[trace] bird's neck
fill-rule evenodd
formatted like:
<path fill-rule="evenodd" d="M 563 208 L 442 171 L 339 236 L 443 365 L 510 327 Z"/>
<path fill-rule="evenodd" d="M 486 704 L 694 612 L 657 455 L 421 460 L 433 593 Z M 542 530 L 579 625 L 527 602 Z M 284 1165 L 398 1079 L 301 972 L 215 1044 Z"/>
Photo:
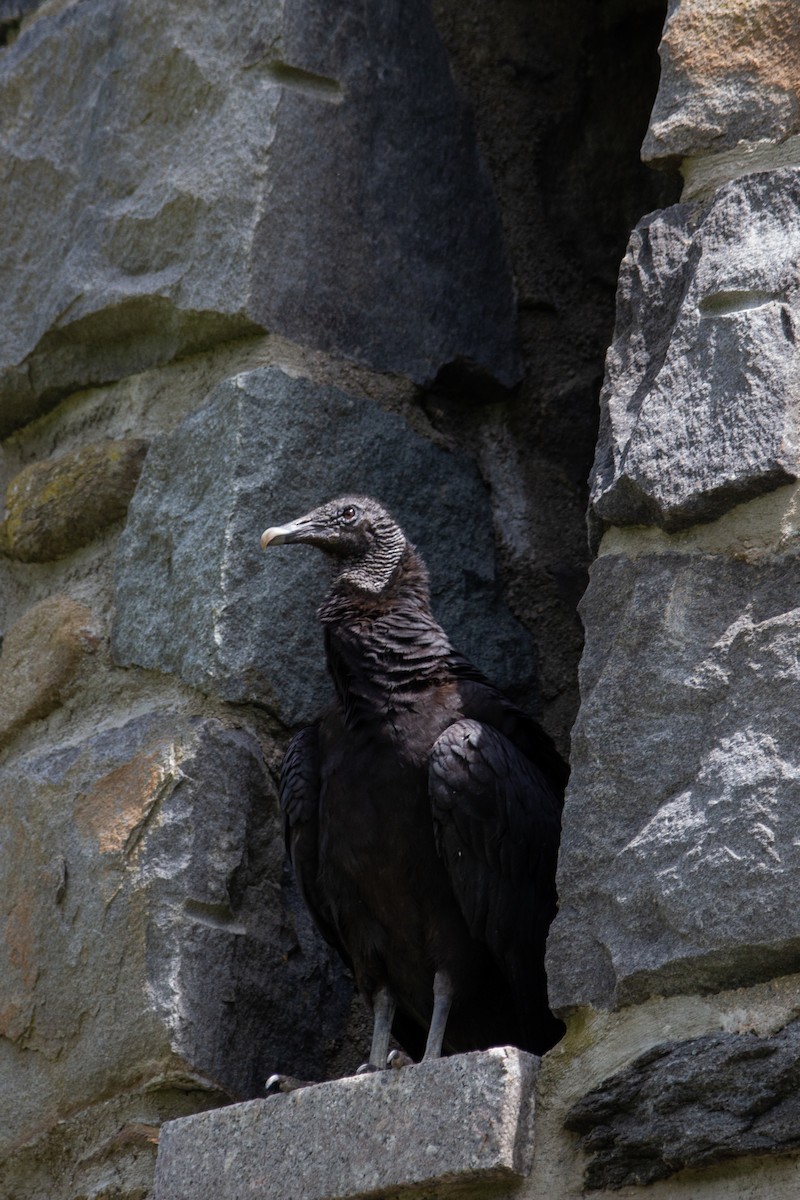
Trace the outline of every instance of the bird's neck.
<path fill-rule="evenodd" d="M 356 719 L 366 713 L 385 712 L 392 708 L 412 705 L 415 697 L 444 677 L 453 650 L 444 632 L 431 613 L 426 571 L 412 546 L 407 545 L 401 560 L 389 582 L 380 593 L 358 588 L 340 574 L 317 614 L 324 628 L 328 666 L 346 716 Z"/>
<path fill-rule="evenodd" d="M 379 596 L 388 591 L 395 579 L 407 573 L 412 559 L 416 559 L 423 583 L 427 587 L 427 578 L 423 564 L 407 541 L 401 529 L 387 518 L 385 525 L 379 528 L 379 535 L 369 552 L 353 560 L 345 560 L 337 570 L 334 589 L 344 592 L 354 589 L 366 596 Z"/>

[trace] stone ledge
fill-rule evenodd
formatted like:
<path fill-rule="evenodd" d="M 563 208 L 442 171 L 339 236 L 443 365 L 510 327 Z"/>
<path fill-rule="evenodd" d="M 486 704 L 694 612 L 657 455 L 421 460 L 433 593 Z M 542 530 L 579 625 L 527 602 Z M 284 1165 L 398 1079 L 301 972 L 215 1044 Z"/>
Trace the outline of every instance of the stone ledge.
<path fill-rule="evenodd" d="M 533 1089 L 540 1060 L 515 1048 L 503 1047 L 368 1076 L 355 1076 L 291 1093 L 236 1105 L 166 1123 L 162 1128 L 153 1200 L 256 1200 L 275 1196 L 285 1200 L 341 1200 L 358 1197 L 460 1197 L 510 1194 L 531 1169 L 533 1146 Z"/>

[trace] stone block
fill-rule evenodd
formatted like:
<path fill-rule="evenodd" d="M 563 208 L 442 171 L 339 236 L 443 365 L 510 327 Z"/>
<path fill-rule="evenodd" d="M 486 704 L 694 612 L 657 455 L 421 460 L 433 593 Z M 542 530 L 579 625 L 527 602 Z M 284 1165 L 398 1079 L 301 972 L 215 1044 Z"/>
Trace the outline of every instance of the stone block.
<path fill-rule="evenodd" d="M 52 460 L 31 463 L 10 481 L 6 495 L 6 515 L 0 530 L 0 547 L 9 557 L 26 562 L 42 562 L 63 557 L 88 542 L 124 516 L 143 463 L 148 443 L 140 438 L 90 444 Z"/>
<path fill-rule="evenodd" d="M 200 0 L 189 8 L 179 0 L 73 0 L 32 13 L 0 61 L 0 106 L 5 144 L 0 176 L 7 216 L 0 234 L 0 435 L 29 419 L 67 390 L 116 378 L 261 328 L 387 371 L 427 382 L 450 362 L 469 363 L 509 385 L 522 374 L 515 341 L 515 302 L 496 202 L 476 145 L 472 121 L 455 85 L 426 0 L 343 0 L 334 19 L 306 1 L 238 0 L 226 5 Z"/>
<path fill-rule="evenodd" d="M 420 548 L 431 571 L 434 609 L 456 645 L 501 685 L 532 696 L 535 674 L 532 641 L 501 600 L 495 574 L 492 520 L 487 494 L 474 464 L 462 454 L 445 450 L 413 431 L 400 415 L 384 411 L 376 403 L 269 368 L 260 368 L 220 384 L 206 405 L 151 448 L 119 544 L 116 572 L 116 613 L 111 641 L 116 661 L 176 673 L 188 682 L 231 701 L 253 701 L 268 707 L 289 725 L 313 719 L 330 694 L 320 630 L 314 615 L 327 584 L 327 567 L 320 552 L 299 546 L 263 553 L 259 546 L 260 531 L 348 491 L 375 495 L 387 505 Z"/>
<path fill-rule="evenodd" d="M 655 994 L 705 991 L 757 982 L 795 968 L 800 947 L 800 917 L 795 900 L 800 858 L 800 713 L 797 702 L 800 679 L 800 560 L 795 556 L 750 563 L 721 556 L 667 554 L 632 559 L 605 555 L 595 563 L 582 609 L 587 642 L 581 670 L 582 703 L 572 740 L 572 773 L 565 810 L 558 875 L 560 910 L 549 935 L 548 966 L 551 1002 L 559 1009 L 586 1004 L 607 1008 L 637 1002 Z"/>
<path fill-rule="evenodd" d="M 0 656 L 0 747 L 4 746 L 27 723 L 46 717 L 63 703 L 86 655 L 94 651 L 99 639 L 93 628 L 92 614 L 85 606 L 64 595 L 55 595 L 37 603 L 24 613 L 5 635 Z"/>
<path fill-rule="evenodd" d="M 346 1198 L 399 1196 L 453 1197 L 509 1196 L 530 1170 L 533 1150 L 533 1091 L 539 1059 L 509 1047 L 437 1060 L 404 1069 L 351 1078 L 167 1123 L 162 1130 L 153 1200 L 246 1200 L 278 1195 L 284 1200 L 341 1200 Z"/>
<path fill-rule="evenodd" d="M 800 170 L 787 168 L 736 180 L 721 188 L 706 211 L 682 204 L 645 218 L 633 233 L 620 275 L 616 328 L 607 359 L 598 450 L 591 478 L 592 519 L 601 525 L 656 524 L 670 531 L 715 518 L 735 505 L 795 479 L 798 473 L 798 423 L 795 399 L 800 381 L 796 341 L 800 327 L 800 295 L 794 263 L 800 254 Z"/>
<path fill-rule="evenodd" d="M 457 363 L 480 369 L 508 387 L 522 379 L 522 365 L 517 348 L 515 300 L 506 250 L 490 178 L 477 151 L 471 115 L 455 87 L 446 52 L 434 26 L 429 0 L 349 0 L 338 21 L 321 16 L 314 0 L 302 0 L 285 9 L 281 53 L 291 70 L 262 58 L 260 68 L 280 72 L 285 83 L 281 113 L 270 149 L 269 196 L 255 238 L 253 313 L 265 327 L 382 370 L 402 371 L 418 382 L 430 381 L 444 365 Z"/>
<path fill-rule="evenodd" d="M 727 1032 L 658 1045 L 587 1093 L 567 1114 L 565 1127 L 578 1133 L 589 1158 L 585 1181 L 589 1189 L 611 1189 L 652 1183 L 686 1168 L 697 1168 L 751 1155 L 773 1155 L 800 1149 L 800 1025 L 796 1020 L 772 1036 Z"/>
<path fill-rule="evenodd" d="M 800 131 L 800 37 L 795 0 L 742 0 L 733 6 L 725 0 L 671 0 L 660 50 L 662 76 L 641 155 L 647 162 L 672 164 L 684 157 L 713 153 L 736 147 L 740 142 L 780 141 Z"/>
<path fill-rule="evenodd" d="M 275 1069 L 321 1077 L 332 1040 L 342 1033 L 353 989 L 311 929 L 292 881 L 283 872 L 284 851 L 273 785 L 254 736 L 212 720 L 178 720 L 173 713 L 154 712 L 115 727 L 109 723 L 86 740 L 31 752 L 2 766 L 4 850 L 0 872 L 0 1155 L 72 1114 L 119 1094 L 175 1087 L 245 1099 L 261 1093 L 264 1079 Z M 125 1120 L 141 1121 L 131 1109 Z"/>

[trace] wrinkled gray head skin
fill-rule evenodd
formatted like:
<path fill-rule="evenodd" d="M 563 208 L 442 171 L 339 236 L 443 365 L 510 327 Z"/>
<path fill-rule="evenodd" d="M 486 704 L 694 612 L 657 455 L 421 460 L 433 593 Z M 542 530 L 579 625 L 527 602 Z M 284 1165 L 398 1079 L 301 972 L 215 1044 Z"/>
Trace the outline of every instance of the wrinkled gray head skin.
<path fill-rule="evenodd" d="M 408 545 L 405 535 L 389 513 L 375 500 L 362 496 L 346 496 L 325 503 L 293 521 L 266 529 L 260 538 L 262 548 L 297 543 L 315 546 L 335 561 L 336 580 L 344 580 L 363 591 L 379 594 L 388 585 Z"/>

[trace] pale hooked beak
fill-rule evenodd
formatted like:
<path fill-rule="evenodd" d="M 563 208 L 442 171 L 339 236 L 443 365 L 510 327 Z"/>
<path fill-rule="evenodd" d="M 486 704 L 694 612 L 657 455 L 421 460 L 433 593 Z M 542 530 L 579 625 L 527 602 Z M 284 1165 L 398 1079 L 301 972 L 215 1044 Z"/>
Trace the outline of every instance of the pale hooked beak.
<path fill-rule="evenodd" d="M 279 545 L 289 542 L 302 539 L 303 534 L 309 533 L 312 523 L 306 518 L 301 518 L 283 525 L 268 528 L 261 534 L 260 544 L 263 551 L 271 545 Z"/>

